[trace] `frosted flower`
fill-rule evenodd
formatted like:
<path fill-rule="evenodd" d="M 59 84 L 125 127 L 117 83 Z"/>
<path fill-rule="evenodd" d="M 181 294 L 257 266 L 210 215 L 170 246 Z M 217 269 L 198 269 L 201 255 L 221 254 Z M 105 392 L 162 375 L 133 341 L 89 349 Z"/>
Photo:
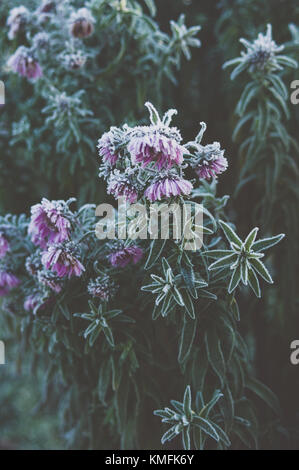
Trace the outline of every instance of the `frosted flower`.
<path fill-rule="evenodd" d="M 39 270 L 37 274 L 38 280 L 39 283 L 45 286 L 50 288 L 52 290 L 57 293 L 61 292 L 62 288 L 62 282 L 61 278 L 57 275 L 50 271 L 43 270 Z"/>
<path fill-rule="evenodd" d="M 196 150 L 195 157 L 192 159 L 191 164 L 195 171 L 197 175 L 200 179 L 206 179 L 215 178 L 219 174 L 223 173 L 227 169 L 228 165 L 228 161 L 224 156 L 224 150 L 221 150 L 220 143 L 216 142 L 210 144 L 203 146 L 199 144 Z"/>
<path fill-rule="evenodd" d="M 136 179 L 135 175 L 136 173 L 134 169 L 128 168 L 123 174 L 119 170 L 115 170 L 111 174 L 108 180 L 107 193 L 113 195 L 116 199 L 119 197 L 125 197 L 129 203 L 134 203 L 137 201 L 139 192 L 142 188 L 142 185 Z"/>
<path fill-rule="evenodd" d="M 156 125 L 136 127 L 133 132 L 127 148 L 131 155 L 132 164 L 141 163 L 143 167 L 144 167 L 151 163 L 159 169 L 164 168 L 169 168 L 175 164 L 180 165 L 183 161 L 184 147 L 180 145 L 181 137 L 179 131 L 175 128 L 171 128 L 161 123 Z"/>
<path fill-rule="evenodd" d="M 65 242 L 63 243 L 50 245 L 47 250 L 42 256 L 42 263 L 45 268 L 52 271 L 52 272 L 56 272 L 59 277 L 66 277 L 70 278 L 74 275 L 80 277 L 85 270 L 85 269 L 81 262 L 79 261 L 77 248 L 74 242 Z"/>
<path fill-rule="evenodd" d="M 29 49 L 21 45 L 15 52 L 8 60 L 7 64 L 14 72 L 18 74 L 34 81 L 38 79 L 42 76 L 42 70 L 38 62 L 34 57 Z"/>
<path fill-rule="evenodd" d="M 116 143 L 115 134 L 111 128 L 110 131 L 103 134 L 101 138 L 98 141 L 99 156 L 102 157 L 104 163 L 114 167 L 119 158 L 119 156 L 118 152 L 116 148 Z"/>
<path fill-rule="evenodd" d="M 20 280 L 14 275 L 8 272 L 4 271 L 0 271 L 0 296 L 6 295 L 9 291 L 20 284 Z"/>
<path fill-rule="evenodd" d="M 279 54 L 284 48 L 284 46 L 278 46 L 272 38 L 272 26 L 268 23 L 266 34 L 264 35 L 260 33 L 257 39 L 252 42 L 252 43 L 243 38 L 239 40 L 246 48 L 246 52 L 242 51 L 240 57 L 228 61 L 223 65 L 223 69 L 229 66 L 236 66 L 231 74 L 231 79 L 236 78 L 243 70 L 247 69 L 252 73 L 256 73 L 264 75 L 272 72 L 276 70 L 281 70 L 287 66 L 297 68 L 297 62 L 288 56 Z"/>
<path fill-rule="evenodd" d="M 125 246 L 124 242 L 120 241 L 116 241 L 109 244 L 110 253 L 108 255 L 108 259 L 112 266 L 117 267 L 125 267 L 129 264 L 136 264 L 140 261 L 143 256 L 143 250 L 137 245 Z"/>
<path fill-rule="evenodd" d="M 91 296 L 100 298 L 102 300 L 107 302 L 111 300 L 115 295 L 118 289 L 118 287 L 114 281 L 108 276 L 103 276 L 105 277 L 97 277 L 96 279 L 92 280 L 89 281 L 87 289 L 88 289 L 88 292 Z"/>
<path fill-rule="evenodd" d="M 245 52 L 241 53 L 244 59 L 250 66 L 250 71 L 259 70 L 263 71 L 265 68 L 274 69 L 280 68 L 276 61 L 275 54 L 283 50 L 285 46 L 278 46 L 272 38 L 272 28 L 269 23 L 267 26 L 267 31 L 265 35 L 261 33 L 258 34 L 258 38 L 251 43 L 243 38 L 240 40 L 247 49 L 246 54 Z"/>
<path fill-rule="evenodd" d="M 3 233 L 0 232 L 0 258 L 3 258 L 9 250 L 10 249 L 9 244 Z"/>
<path fill-rule="evenodd" d="M 31 207 L 31 220 L 28 228 L 28 232 L 31 236 L 33 243 L 39 245 L 43 248 L 47 247 L 47 243 L 57 242 L 61 242 L 69 239 L 70 235 L 71 224 L 69 219 L 71 215 L 66 203 L 63 201 L 50 201 L 43 197 L 42 202 Z"/>
<path fill-rule="evenodd" d="M 18 7 L 12 8 L 9 13 L 9 15 L 7 19 L 7 26 L 9 27 L 8 38 L 12 41 L 17 35 L 20 30 L 26 22 L 28 18 L 29 14 L 29 10 L 25 7 L 24 6 L 20 6 Z"/>
<path fill-rule="evenodd" d="M 145 191 L 144 195 L 152 202 L 163 199 L 182 195 L 188 195 L 193 188 L 192 183 L 176 174 L 169 172 L 164 172 L 166 173 L 157 176 L 150 185 Z"/>
<path fill-rule="evenodd" d="M 77 12 L 73 12 L 70 18 L 70 31 L 71 35 L 77 38 L 85 38 L 89 36 L 93 33 L 94 29 L 94 25 L 95 20 L 90 11 L 86 8 L 80 8 Z"/>
<path fill-rule="evenodd" d="M 54 10 L 56 5 L 56 4 L 55 0 L 43 0 L 41 4 L 38 8 L 37 12 L 40 14 L 44 14 L 44 16 L 49 16 L 45 14 L 47 14 Z"/>

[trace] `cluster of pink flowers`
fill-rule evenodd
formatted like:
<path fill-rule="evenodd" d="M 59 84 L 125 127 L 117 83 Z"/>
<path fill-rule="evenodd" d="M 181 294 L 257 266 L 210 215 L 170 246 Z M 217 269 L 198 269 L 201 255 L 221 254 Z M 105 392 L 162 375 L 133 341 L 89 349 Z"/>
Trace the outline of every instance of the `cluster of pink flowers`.
<path fill-rule="evenodd" d="M 167 200 L 181 196 L 189 196 L 193 188 L 193 183 L 184 178 L 184 169 L 190 166 L 195 172 L 199 179 L 210 179 L 225 171 L 228 165 L 227 159 L 223 156 L 224 152 L 218 142 L 204 146 L 199 143 L 207 126 L 202 122 L 202 129 L 194 142 L 190 142 L 184 146 L 181 144 L 182 138 L 178 129 L 170 126 L 172 116 L 177 111 L 169 110 L 161 120 L 156 110 L 151 103 L 146 103 L 150 113 L 151 124 L 147 126 L 138 126 L 131 128 L 126 125 L 121 129 L 113 127 L 100 138 L 98 142 L 99 154 L 102 159 L 102 164 L 100 173 L 107 181 L 107 192 L 116 198 L 123 197 L 131 204 L 144 197 L 151 202 Z"/>
<path fill-rule="evenodd" d="M 40 64 L 36 56 L 36 52 L 39 52 L 39 45 L 47 45 L 48 41 L 44 32 L 39 32 L 34 36 L 31 49 L 21 45 L 8 60 L 7 65 L 12 71 L 30 80 L 35 81 L 43 76 L 43 72 Z M 56 6 L 56 1 L 44 0 L 34 13 L 30 13 L 26 7 L 22 6 L 17 7 L 10 10 L 6 23 L 9 29 L 8 34 L 8 38 L 12 40 L 22 31 L 27 23 L 34 21 L 35 26 L 45 22 L 55 10 Z M 86 8 L 82 8 L 72 12 L 69 19 L 69 33 L 72 37 L 82 39 L 88 37 L 93 33 L 95 20 L 90 11 Z M 77 69 L 83 67 L 86 61 L 86 57 L 79 51 L 65 57 L 69 69 Z"/>
<path fill-rule="evenodd" d="M 125 125 L 122 129 L 113 127 L 100 138 L 98 142 L 99 153 L 103 163 L 100 174 L 106 178 L 108 183 L 107 192 L 117 198 L 123 196 L 130 203 L 134 203 L 143 196 L 151 202 L 183 195 L 188 196 L 193 188 L 192 183 L 183 178 L 184 155 L 187 151 L 181 143 L 182 138 L 178 129 L 170 126 L 171 116 L 175 114 L 175 110 L 168 111 L 161 120 L 157 112 L 151 103 L 145 103 L 150 112 L 151 125 L 147 126 L 138 126 L 131 128 Z"/>
<path fill-rule="evenodd" d="M 27 270 L 33 271 L 32 275 L 37 275 L 40 283 L 51 288 L 55 292 L 61 292 L 61 284 L 57 278 L 80 276 L 85 269 L 78 257 L 78 250 L 76 245 L 70 239 L 72 225 L 76 224 L 74 215 L 70 210 L 68 206 L 69 202 L 61 201 L 53 201 L 43 198 L 41 203 L 34 205 L 31 209 L 31 218 L 28 229 L 29 234 L 33 243 L 41 247 L 43 251 L 40 255 L 41 262 L 41 266 L 38 266 L 38 260 L 34 259 L 27 259 L 26 264 Z M 41 270 L 43 266 L 49 272 Z"/>

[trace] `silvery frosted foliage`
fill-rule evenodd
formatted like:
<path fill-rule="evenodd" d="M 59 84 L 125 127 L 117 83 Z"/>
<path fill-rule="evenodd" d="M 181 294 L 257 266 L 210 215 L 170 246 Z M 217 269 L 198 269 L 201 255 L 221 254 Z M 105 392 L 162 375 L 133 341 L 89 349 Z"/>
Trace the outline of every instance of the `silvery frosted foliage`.
<path fill-rule="evenodd" d="M 167 407 L 163 409 L 154 411 L 154 415 L 158 416 L 162 418 L 162 423 L 166 423 L 171 426 L 163 435 L 161 439 L 162 444 L 171 440 L 181 433 L 183 447 L 186 451 L 192 449 L 192 436 L 194 440 L 195 446 L 198 450 L 196 431 L 201 432 L 203 437 L 202 437 L 199 449 L 203 449 L 206 438 L 210 437 L 216 441 L 223 443 L 224 447 L 229 447 L 231 443 L 228 436 L 220 426 L 211 420 L 210 414 L 214 414 L 217 421 L 213 408 L 223 396 L 218 389 L 215 391 L 213 396 L 208 403 L 204 403 L 201 391 L 197 392 L 196 403 L 196 412 L 192 408 L 192 399 L 190 386 L 188 385 L 185 391 L 183 401 L 171 400 L 172 409 Z"/>
<path fill-rule="evenodd" d="M 230 244 L 232 250 L 211 250 L 206 253 L 208 257 L 216 258 L 216 261 L 209 265 L 209 270 L 216 270 L 228 268 L 232 273 L 228 289 L 229 293 L 233 292 L 237 287 L 241 281 L 245 285 L 249 284 L 257 297 L 261 297 L 261 292 L 257 274 L 269 283 L 274 283 L 269 272 L 261 260 L 264 256 L 263 251 L 279 242 L 284 236 L 284 234 L 280 234 L 274 237 L 263 239 L 256 241 L 256 236 L 259 229 L 255 228 L 251 231 L 243 242 L 240 238 L 234 231 L 231 226 L 224 222 L 220 221 L 221 228 Z"/>
<path fill-rule="evenodd" d="M 247 52 L 242 52 L 240 57 L 229 61 L 224 64 L 224 68 L 233 65 L 237 65 L 231 75 L 232 79 L 236 78 L 238 74 L 247 68 L 252 74 L 263 75 L 280 70 L 282 70 L 284 66 L 296 66 L 295 62 L 287 56 L 278 54 L 284 49 L 284 46 L 278 46 L 272 38 L 272 26 L 268 23 L 266 34 L 259 33 L 258 38 L 251 43 L 242 37 L 239 41 L 247 48 Z"/>
<path fill-rule="evenodd" d="M 298 229 L 296 219 L 293 215 L 297 209 L 299 199 L 297 154 L 298 150 L 297 135 L 292 130 L 291 114 L 296 110 L 289 100 L 288 75 L 290 84 L 293 76 L 292 68 L 297 68 L 296 54 L 292 55 L 292 49 L 297 50 L 296 39 L 291 43 L 285 44 L 284 54 L 278 51 L 271 39 L 271 30 L 268 26 L 267 37 L 260 38 L 258 45 L 267 45 L 271 51 L 269 64 L 249 74 L 247 85 L 242 84 L 243 90 L 236 107 L 236 112 L 238 119 L 234 130 L 233 137 L 239 148 L 240 169 L 239 182 L 236 188 L 236 195 L 242 198 L 245 191 L 250 191 L 250 208 L 252 208 L 252 224 L 257 225 L 262 225 L 267 233 L 283 232 L 290 238 L 285 248 L 284 255 L 277 254 L 272 261 L 274 270 L 280 273 L 282 281 L 278 295 L 277 310 L 286 308 L 281 306 L 288 304 L 288 309 L 296 315 L 297 309 L 297 284 L 298 268 L 293 261 L 297 256 L 298 250 L 297 237 Z M 251 71 L 252 67 L 246 59 L 251 57 L 248 54 L 228 62 L 224 66 L 239 64 L 232 74 L 232 78 L 236 77 L 244 69 Z M 255 53 L 253 45 L 250 54 Z"/>
<path fill-rule="evenodd" d="M 160 200 L 168 204 L 176 201 L 180 209 L 185 203 L 196 208 L 196 202 L 202 203 L 204 215 L 202 226 L 203 249 L 185 250 L 185 236 L 173 237 L 179 224 L 170 224 L 168 238 L 161 238 L 161 226 L 155 239 L 98 239 L 95 233 L 98 221 L 94 205 L 68 206 L 73 200 L 43 200 L 31 208 L 31 221 L 25 216 L 0 218 L 1 247 L 0 288 L 5 316 L 14 318 L 13 327 L 15 336 L 22 334 L 34 357 L 44 357 L 47 386 L 58 394 L 55 403 L 50 392 L 46 404 L 56 410 L 58 405 L 64 410 L 60 425 L 70 448 L 103 448 L 107 446 L 126 449 L 159 448 L 162 433 L 162 444 L 181 435 L 184 449 L 212 449 L 239 448 L 245 433 L 252 433 L 253 424 L 264 419 L 255 410 L 256 399 L 263 400 L 276 414 L 279 407 L 276 398 L 268 388 L 254 377 L 250 354 L 239 332 L 238 323 L 241 318 L 238 302 L 243 294 L 237 283 L 232 290 L 231 277 L 240 272 L 244 282 L 251 280 L 251 270 L 266 278 L 268 272 L 260 260 L 264 250 L 278 242 L 282 236 L 255 241 L 256 229 L 242 243 L 227 221 L 226 207 L 227 196 L 217 197 L 215 174 L 210 181 L 193 178 L 194 168 L 189 163 L 197 158 L 203 127 L 194 141 L 185 146 L 179 130 L 171 125 L 173 108 L 161 118 L 153 105 L 147 103 L 150 114 L 150 125 L 113 127 L 103 135 L 98 144 L 102 164 L 101 173 L 107 179 L 109 193 L 126 195 L 130 202 L 142 200 L 148 209 L 148 200 Z M 177 390 L 178 395 L 185 392 L 183 402 L 171 401 L 172 408 L 162 408 L 169 399 L 169 390 Z M 210 257 L 214 257 L 216 249 L 225 266 L 209 266 Z M 154 412 L 171 428 L 163 431 L 153 413 L 155 408 L 161 408 Z M 125 226 L 136 222 L 131 213 L 125 213 Z M 191 215 L 187 222 L 196 226 L 195 216 Z M 230 250 L 225 250 L 227 239 L 230 243 Z M 214 151 L 223 152 L 217 144 Z M 191 401 L 191 389 L 196 401 Z M 113 212 L 117 217 L 119 208 Z"/>

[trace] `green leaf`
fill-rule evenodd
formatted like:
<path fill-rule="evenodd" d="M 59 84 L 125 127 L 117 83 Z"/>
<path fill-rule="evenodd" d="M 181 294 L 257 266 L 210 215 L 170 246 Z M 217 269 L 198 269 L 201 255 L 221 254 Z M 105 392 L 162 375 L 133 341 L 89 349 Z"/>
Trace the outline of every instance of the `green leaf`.
<path fill-rule="evenodd" d="M 277 398 L 275 394 L 264 384 L 258 380 L 252 377 L 248 377 L 246 381 L 246 387 L 256 394 L 258 396 L 279 415 L 281 411 L 279 403 Z"/>
<path fill-rule="evenodd" d="M 217 335 L 216 330 L 211 329 L 205 332 L 205 342 L 206 350 L 209 362 L 212 368 L 220 380 L 221 387 L 223 387 L 225 382 L 226 366 L 221 346 L 220 340 Z"/>
<path fill-rule="evenodd" d="M 246 251 L 249 251 L 251 248 L 253 243 L 254 243 L 257 233 L 259 229 L 260 228 L 256 227 L 255 228 L 251 230 L 251 231 L 246 238 L 244 242 L 244 247 Z"/>
<path fill-rule="evenodd" d="M 242 246 L 242 241 L 235 232 L 228 224 L 223 221 L 219 220 L 219 222 L 224 233 L 229 243 L 235 243 L 240 249 Z"/>
<path fill-rule="evenodd" d="M 211 437 L 218 442 L 219 440 L 219 436 L 215 428 L 209 421 L 199 416 L 195 416 L 193 420 L 193 424 L 197 426 L 205 433 Z"/>
<path fill-rule="evenodd" d="M 261 296 L 261 292 L 259 282 L 257 277 L 253 269 L 249 269 L 248 272 L 248 281 L 250 286 L 254 292 L 257 297 L 260 298 Z"/>
<path fill-rule="evenodd" d="M 189 316 L 193 319 L 195 319 L 195 314 L 194 305 L 191 297 L 188 291 L 185 291 L 183 294 L 184 305 L 187 312 Z"/>
<path fill-rule="evenodd" d="M 238 285 L 241 279 L 241 270 L 240 266 L 236 266 L 238 267 L 234 270 L 232 275 L 231 278 L 228 289 L 228 293 L 230 293 L 234 291 Z"/>
<path fill-rule="evenodd" d="M 186 285 L 192 297 L 196 299 L 198 297 L 197 292 L 195 285 L 195 279 L 193 267 L 188 263 L 182 261 L 181 266 L 181 272 Z"/>
<path fill-rule="evenodd" d="M 251 259 L 250 260 L 251 267 L 252 265 L 256 271 L 263 279 L 269 283 L 273 283 L 273 281 L 270 274 L 265 266 L 259 259 L 253 259 L 255 258 Z"/>
<path fill-rule="evenodd" d="M 258 251 L 263 251 L 275 245 L 281 241 L 285 236 L 285 234 L 280 234 L 272 237 L 259 240 L 253 243 L 252 248 L 255 251 L 260 252 Z"/>
<path fill-rule="evenodd" d="M 169 441 L 173 439 L 178 433 L 177 430 L 176 425 L 172 427 L 169 430 L 164 433 L 161 439 L 162 446 L 166 441 Z"/>
<path fill-rule="evenodd" d="M 220 258 L 226 257 L 231 254 L 234 253 L 233 250 L 210 250 L 202 253 L 202 254 L 207 256 L 208 257 L 219 259 Z"/>
<path fill-rule="evenodd" d="M 179 291 L 176 286 L 173 286 L 172 293 L 173 297 L 177 303 L 178 305 L 183 306 L 184 306 L 184 302 L 182 297 Z"/>
<path fill-rule="evenodd" d="M 152 241 L 151 244 L 150 251 L 147 260 L 145 264 L 145 270 L 149 269 L 153 266 L 160 256 L 162 252 L 167 240 L 165 239 L 162 240 L 158 239 Z"/>
<path fill-rule="evenodd" d="M 106 338 L 111 347 L 114 347 L 115 345 L 113 335 L 111 328 L 107 326 L 103 328 L 103 331 Z"/>
<path fill-rule="evenodd" d="M 237 259 L 238 258 L 238 254 L 234 252 L 233 253 L 223 258 L 219 259 L 211 264 L 208 269 L 211 270 L 217 269 L 229 266 L 234 263 Z"/>
<path fill-rule="evenodd" d="M 184 395 L 183 404 L 184 409 L 184 413 L 189 421 L 190 421 L 192 413 L 191 402 L 191 389 L 189 384 L 186 388 Z"/>
<path fill-rule="evenodd" d="M 231 311 L 235 319 L 238 321 L 240 320 L 240 314 L 238 304 L 235 298 L 236 297 L 233 297 L 231 303 L 230 302 Z"/>
<path fill-rule="evenodd" d="M 213 427 L 214 427 L 216 431 L 219 436 L 219 439 L 228 447 L 232 446 L 228 436 L 219 425 L 211 421 L 210 422 Z"/>
<path fill-rule="evenodd" d="M 244 285 L 247 285 L 248 281 L 248 269 L 247 264 L 246 262 L 242 262 L 240 266 L 241 270 L 241 278 Z"/>
<path fill-rule="evenodd" d="M 196 332 L 197 324 L 197 319 L 193 320 L 189 319 L 189 317 L 184 316 L 182 329 L 179 346 L 178 362 L 183 363 L 190 353 L 192 347 Z"/>
<path fill-rule="evenodd" d="M 185 450 L 189 450 L 191 449 L 190 438 L 190 426 L 185 426 L 182 431 L 182 441 L 184 449 Z"/>

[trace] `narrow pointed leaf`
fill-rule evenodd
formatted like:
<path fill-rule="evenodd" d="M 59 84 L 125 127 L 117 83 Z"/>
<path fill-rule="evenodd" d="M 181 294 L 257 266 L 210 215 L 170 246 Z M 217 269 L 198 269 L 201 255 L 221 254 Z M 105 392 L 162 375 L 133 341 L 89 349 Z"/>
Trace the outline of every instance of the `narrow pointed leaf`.
<path fill-rule="evenodd" d="M 220 220 L 219 222 L 224 233 L 229 243 L 234 243 L 239 247 L 241 248 L 242 244 L 242 241 L 235 232 L 228 224 L 223 221 Z"/>
<path fill-rule="evenodd" d="M 252 248 L 255 251 L 263 251 L 275 245 L 281 241 L 285 236 L 285 234 L 279 234 L 279 235 L 268 238 L 262 239 L 257 241 L 253 243 Z"/>
<path fill-rule="evenodd" d="M 250 263 L 254 268 L 259 275 L 266 281 L 270 283 L 273 283 L 273 281 L 269 272 L 263 263 L 258 259 L 252 259 L 251 258 Z"/>

